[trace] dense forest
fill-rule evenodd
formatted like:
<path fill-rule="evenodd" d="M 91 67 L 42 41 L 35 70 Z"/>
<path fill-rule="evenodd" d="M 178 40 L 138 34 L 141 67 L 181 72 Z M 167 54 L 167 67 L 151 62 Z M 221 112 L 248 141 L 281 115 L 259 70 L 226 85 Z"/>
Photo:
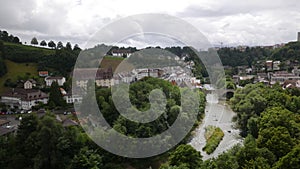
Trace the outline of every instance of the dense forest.
<path fill-rule="evenodd" d="M 52 113 L 48 113 L 40 118 L 34 114 L 26 115 L 22 120 L 16 135 L 11 135 L 7 137 L 0 137 L 0 158 L 1 156 L 0 168 L 16 169 L 31 168 L 39 169 L 37 168 L 50 169 L 56 168 L 67 169 L 65 168 L 76 169 L 90 168 L 99 169 L 121 169 L 130 166 L 141 169 L 147 166 L 158 166 L 168 158 L 170 152 L 171 161 L 177 164 L 180 153 L 177 149 L 155 157 L 143 159 L 132 159 L 117 156 L 107 152 L 94 143 L 90 139 L 79 126 L 64 127 L 56 119 Z M 167 107 L 166 111 L 167 117 L 163 116 L 152 122 L 148 123 L 137 123 L 126 120 L 116 109 L 112 100 L 111 91 L 109 88 L 96 88 L 97 102 L 102 114 L 114 129 L 126 135 L 134 137 L 150 137 L 160 133 L 168 128 L 167 123 L 172 125 L 178 114 L 181 108 L 180 99 L 180 89 L 169 82 L 160 79 L 152 78 L 145 78 L 140 81 L 133 83 L 130 87 L 129 97 L 132 102 L 134 107 L 140 110 L 147 110 L 150 106 L 148 96 L 153 89 L 161 89 L 166 93 L 167 103 Z M 191 147 L 183 144 L 188 140 L 184 139 L 178 149 L 183 149 L 183 151 L 193 152 L 197 156 L 193 159 L 191 166 L 197 166 L 202 161 L 200 154 Z M 204 112 L 205 104 L 205 95 L 199 91 L 200 102 L 199 107 L 198 121 L 200 121 Z"/>
<path fill-rule="evenodd" d="M 189 169 L 193 168 L 204 169 L 247 169 L 251 168 L 262 169 L 288 169 L 286 168 L 296 169 L 300 168 L 300 116 L 299 112 L 300 100 L 300 89 L 295 89 L 283 90 L 279 85 L 271 87 L 266 86 L 262 84 L 248 84 L 245 88 L 239 89 L 235 92 L 234 97 L 230 100 L 233 110 L 237 112 L 237 127 L 241 129 L 242 133 L 241 134 L 245 137 L 243 145 L 237 145 L 215 158 L 204 161 L 199 160 L 199 154 L 198 154 L 192 150 L 178 150 L 180 146 L 173 153 L 172 151 L 167 163 L 161 166 L 161 169 Z M 180 153 L 180 157 L 176 158 L 176 161 L 172 161 L 175 152 Z M 192 161 L 188 160 L 190 159 L 195 159 Z"/>
<path fill-rule="evenodd" d="M 299 89 L 295 89 L 283 90 L 279 85 L 271 87 L 266 86 L 262 84 L 248 84 L 244 89 L 239 89 L 235 92 L 234 97 L 230 100 L 233 110 L 237 112 L 238 127 L 242 130 L 242 135 L 246 137 L 243 146 L 237 146 L 217 158 L 207 162 L 207 168 L 265 168 L 278 168 L 282 169 L 287 168 L 300 168 L 300 158 L 299 143 L 300 137 L 300 116 L 299 112 L 300 100 Z"/>
<path fill-rule="evenodd" d="M 300 59 L 300 42 L 289 42 L 289 43 L 284 46 L 284 47 L 276 49 L 272 54 L 271 57 L 272 58 L 275 60 L 281 60 L 279 61 L 290 60 L 295 60 L 299 61 Z"/>
<path fill-rule="evenodd" d="M 6 74 L 7 72 L 7 68 L 4 61 L 3 56 L 3 50 L 4 46 L 2 41 L 0 41 L 0 77 Z"/>

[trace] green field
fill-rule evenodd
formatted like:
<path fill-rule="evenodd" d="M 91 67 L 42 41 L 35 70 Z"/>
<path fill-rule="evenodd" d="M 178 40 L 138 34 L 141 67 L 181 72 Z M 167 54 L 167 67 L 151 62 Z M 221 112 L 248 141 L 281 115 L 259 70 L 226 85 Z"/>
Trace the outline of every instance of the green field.
<path fill-rule="evenodd" d="M 17 63 L 7 60 L 5 60 L 5 63 L 7 67 L 7 72 L 4 76 L 0 78 L 0 93 L 2 93 L 4 92 L 6 88 L 4 86 L 5 81 L 10 78 L 11 79 L 14 81 L 19 77 L 25 76 L 26 74 L 30 73 L 30 76 L 37 76 L 38 74 L 37 68 L 37 64 L 35 63 Z"/>

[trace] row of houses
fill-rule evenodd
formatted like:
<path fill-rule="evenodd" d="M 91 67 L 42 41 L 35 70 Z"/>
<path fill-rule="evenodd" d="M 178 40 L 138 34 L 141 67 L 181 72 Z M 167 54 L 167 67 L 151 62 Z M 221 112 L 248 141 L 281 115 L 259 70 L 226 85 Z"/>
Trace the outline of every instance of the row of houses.
<path fill-rule="evenodd" d="M 200 86 L 200 80 L 193 78 L 188 70 L 190 70 L 190 67 L 182 68 L 179 66 L 172 66 L 174 67 L 155 68 L 151 68 L 133 69 L 132 71 L 126 72 L 116 73 L 114 76 L 112 67 L 106 68 L 93 68 L 75 69 L 73 72 L 73 77 L 76 77 L 75 81 L 75 85 L 81 90 L 87 88 L 88 82 L 91 79 L 95 79 L 96 86 L 110 87 L 120 83 L 131 83 L 139 80 L 145 77 L 154 77 L 163 79 L 171 82 L 178 85 L 188 83 L 192 86 Z M 11 107 L 26 110 L 30 110 L 34 106 L 41 104 L 47 104 L 50 96 L 46 93 L 38 89 L 36 81 L 30 79 L 24 82 L 23 88 L 17 88 L 11 89 L 5 93 L 1 97 L 1 102 Z M 71 94 L 73 93 L 68 93 L 61 87 L 61 92 L 63 96 L 67 103 L 80 103 L 82 100 L 82 96 Z M 53 82 L 57 82 L 59 86 L 63 86 L 66 81 L 65 77 L 54 77 L 48 76 L 44 78 L 46 86 L 51 86 Z"/>
<path fill-rule="evenodd" d="M 1 95 L 1 99 L 0 102 L 12 108 L 14 108 L 22 110 L 29 110 L 33 108 L 31 107 L 41 104 L 47 104 L 49 99 L 49 94 L 46 93 L 37 88 L 37 83 L 34 79 L 29 79 L 23 83 L 23 88 L 20 87 L 16 88 L 12 88 L 7 91 Z M 47 76 L 49 77 L 45 77 L 45 83 L 47 87 L 51 86 L 53 82 L 57 82 L 59 86 L 63 86 L 66 81 L 65 77 L 53 77 Z M 67 93 L 62 97 L 66 100 L 67 103 L 74 103 L 81 102 L 82 98 L 78 96 L 72 96 L 71 94 Z"/>
<path fill-rule="evenodd" d="M 299 73 L 300 71 L 297 69 L 295 69 L 290 72 L 290 73 L 286 71 L 280 71 L 264 73 L 257 73 L 257 75 L 234 75 L 233 78 L 235 84 L 239 85 L 241 81 L 246 80 L 250 80 L 254 83 L 260 82 L 265 84 L 268 85 L 273 85 L 277 83 L 283 86 L 283 88 L 292 87 L 300 87 L 300 78 Z"/>

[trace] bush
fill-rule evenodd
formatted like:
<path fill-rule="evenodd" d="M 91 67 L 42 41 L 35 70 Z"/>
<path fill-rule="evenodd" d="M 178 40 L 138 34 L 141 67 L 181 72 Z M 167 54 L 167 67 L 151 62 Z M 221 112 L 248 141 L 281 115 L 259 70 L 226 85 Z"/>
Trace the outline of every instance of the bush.
<path fill-rule="evenodd" d="M 205 137 L 207 142 L 203 149 L 207 154 L 210 154 L 214 152 L 214 151 L 218 146 L 222 139 L 223 139 L 224 135 L 223 131 L 219 128 L 214 126 L 209 126 L 205 128 Z"/>

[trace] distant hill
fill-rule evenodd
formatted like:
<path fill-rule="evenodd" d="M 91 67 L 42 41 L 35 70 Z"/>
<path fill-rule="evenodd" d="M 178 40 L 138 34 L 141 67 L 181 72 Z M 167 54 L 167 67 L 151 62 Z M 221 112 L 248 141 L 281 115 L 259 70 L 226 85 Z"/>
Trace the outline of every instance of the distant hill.
<path fill-rule="evenodd" d="M 284 46 L 284 47 L 276 49 L 272 54 L 270 59 L 283 61 L 288 60 L 295 60 L 300 61 L 300 42 L 289 42 L 289 43 Z"/>

